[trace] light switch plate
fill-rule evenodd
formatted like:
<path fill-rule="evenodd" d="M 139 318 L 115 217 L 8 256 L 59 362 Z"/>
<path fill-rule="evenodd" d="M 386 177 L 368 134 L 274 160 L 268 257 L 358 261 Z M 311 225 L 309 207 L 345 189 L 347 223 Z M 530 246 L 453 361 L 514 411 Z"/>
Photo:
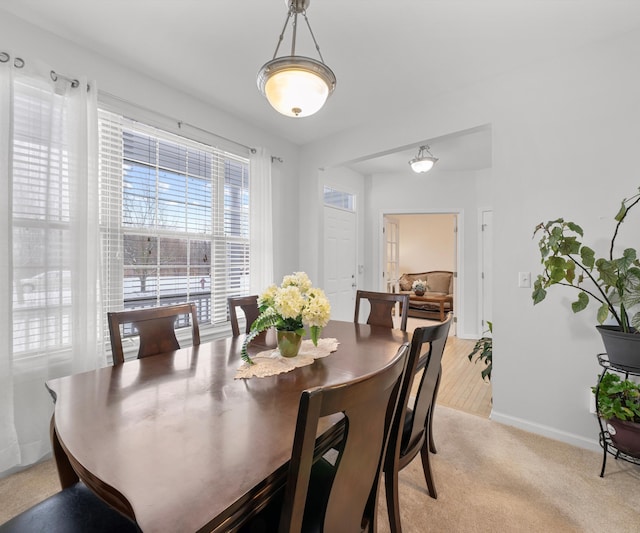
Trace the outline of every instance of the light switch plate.
<path fill-rule="evenodd" d="M 530 288 L 531 286 L 531 273 L 529 272 L 519 272 L 518 281 L 518 286 L 521 288 Z"/>

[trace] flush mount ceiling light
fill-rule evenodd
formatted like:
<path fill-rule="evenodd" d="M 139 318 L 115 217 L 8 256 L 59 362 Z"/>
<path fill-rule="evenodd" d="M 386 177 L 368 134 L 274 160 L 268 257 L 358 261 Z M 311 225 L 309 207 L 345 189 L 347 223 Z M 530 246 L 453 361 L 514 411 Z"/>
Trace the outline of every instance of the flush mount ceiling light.
<path fill-rule="evenodd" d="M 424 173 L 430 171 L 434 164 L 439 160 L 433 156 L 429 150 L 429 145 L 425 145 L 420 147 L 417 157 L 408 162 L 415 173 Z"/>
<path fill-rule="evenodd" d="M 274 53 L 273 59 L 263 65 L 258 74 L 257 79 L 258 88 L 267 99 L 273 108 L 284 115 L 292 117 L 304 117 L 314 114 L 322 108 L 325 102 L 336 86 L 336 77 L 330 68 L 324 63 L 320 50 L 310 26 L 306 13 L 310 0 L 287 0 L 289 10 Z M 299 13 L 303 16 L 305 20 L 315 47 L 320 57 L 320 61 L 307 57 L 295 55 L 297 23 Z M 290 18 L 293 18 L 291 52 L 289 56 L 276 57 Z"/>

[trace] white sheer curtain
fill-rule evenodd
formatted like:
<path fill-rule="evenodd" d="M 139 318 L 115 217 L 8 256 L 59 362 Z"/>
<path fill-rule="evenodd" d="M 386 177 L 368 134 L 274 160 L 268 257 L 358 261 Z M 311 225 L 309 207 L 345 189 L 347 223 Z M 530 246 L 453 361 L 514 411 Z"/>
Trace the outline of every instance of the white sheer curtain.
<path fill-rule="evenodd" d="M 87 80 L 79 78 L 77 84 L 53 74 L 50 68 L 28 62 L 21 67 L 21 61 L 0 53 L 0 244 L 0 304 L 2 308 L 0 327 L 0 473 L 35 462 L 50 452 L 49 423 L 54 404 L 45 387 L 45 380 L 105 365 L 106 361 L 101 337 L 103 313 L 100 304 L 97 151 L 97 88 L 93 82 L 88 90 Z"/>
<path fill-rule="evenodd" d="M 257 148 L 250 156 L 250 287 L 251 294 L 261 294 L 267 286 L 273 283 L 273 266 L 272 201 L 271 155 L 263 148 Z"/>

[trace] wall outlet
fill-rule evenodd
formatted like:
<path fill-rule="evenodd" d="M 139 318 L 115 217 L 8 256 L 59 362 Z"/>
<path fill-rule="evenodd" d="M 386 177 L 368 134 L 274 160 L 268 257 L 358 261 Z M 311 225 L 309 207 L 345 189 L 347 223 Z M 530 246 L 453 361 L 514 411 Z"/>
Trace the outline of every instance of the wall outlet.
<path fill-rule="evenodd" d="M 518 286 L 521 288 L 530 288 L 531 286 L 531 273 L 529 272 L 519 272 L 518 279 Z"/>

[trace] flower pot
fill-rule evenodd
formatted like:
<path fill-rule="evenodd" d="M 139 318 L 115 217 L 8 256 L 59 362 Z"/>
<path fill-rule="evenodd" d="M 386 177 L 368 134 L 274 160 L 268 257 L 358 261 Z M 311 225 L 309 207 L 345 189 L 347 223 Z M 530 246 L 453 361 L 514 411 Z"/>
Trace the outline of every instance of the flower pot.
<path fill-rule="evenodd" d="M 284 357 L 294 357 L 298 355 L 302 340 L 302 336 L 293 331 L 277 330 L 277 341 L 280 354 Z"/>
<path fill-rule="evenodd" d="M 415 290 L 414 292 L 416 296 L 423 296 L 425 293 L 425 291 Z"/>
<path fill-rule="evenodd" d="M 619 326 L 606 326 L 600 325 L 595 327 L 601 334 L 606 353 L 611 364 L 620 367 L 632 369 L 640 369 L 640 333 L 626 333 L 620 330 Z"/>
<path fill-rule="evenodd" d="M 607 420 L 607 430 L 614 446 L 620 451 L 633 457 L 640 458 L 640 424 L 628 421 L 624 421 L 613 418 Z"/>

